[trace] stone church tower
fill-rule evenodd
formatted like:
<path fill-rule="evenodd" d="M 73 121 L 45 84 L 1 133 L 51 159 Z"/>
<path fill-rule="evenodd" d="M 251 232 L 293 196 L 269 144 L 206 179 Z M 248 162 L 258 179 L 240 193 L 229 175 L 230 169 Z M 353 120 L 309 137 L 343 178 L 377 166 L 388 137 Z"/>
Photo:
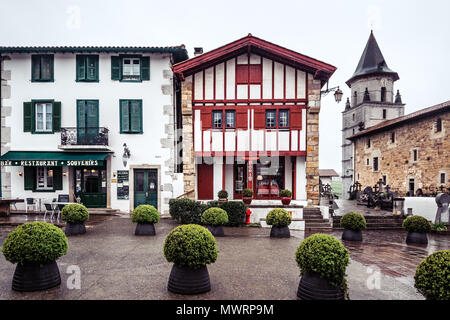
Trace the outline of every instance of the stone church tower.
<path fill-rule="evenodd" d="M 344 200 L 349 198 L 349 188 L 359 178 L 353 176 L 353 147 L 351 142 L 347 138 L 360 131 L 375 125 L 383 121 L 389 120 L 404 115 L 404 108 L 399 91 L 394 95 L 394 82 L 399 79 L 399 75 L 388 67 L 375 38 L 372 31 L 370 35 L 357 67 L 353 75 L 346 83 L 351 88 L 351 97 L 347 99 L 347 103 L 343 112 L 342 133 L 342 191 Z"/>

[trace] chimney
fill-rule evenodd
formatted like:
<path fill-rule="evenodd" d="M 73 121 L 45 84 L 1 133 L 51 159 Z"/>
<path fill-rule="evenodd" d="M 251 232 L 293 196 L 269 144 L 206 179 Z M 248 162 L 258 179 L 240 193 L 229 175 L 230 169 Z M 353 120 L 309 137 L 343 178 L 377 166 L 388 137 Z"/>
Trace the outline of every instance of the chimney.
<path fill-rule="evenodd" d="M 203 54 L 203 48 L 201 47 L 194 47 L 194 57 L 198 56 L 202 54 Z"/>

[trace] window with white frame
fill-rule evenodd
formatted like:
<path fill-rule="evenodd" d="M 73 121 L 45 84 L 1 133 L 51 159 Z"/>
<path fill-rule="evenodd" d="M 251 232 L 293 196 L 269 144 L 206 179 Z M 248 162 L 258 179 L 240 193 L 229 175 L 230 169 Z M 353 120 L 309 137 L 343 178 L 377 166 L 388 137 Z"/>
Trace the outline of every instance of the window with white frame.
<path fill-rule="evenodd" d="M 226 119 L 225 120 L 226 128 L 235 128 L 235 111 L 233 110 L 227 110 L 225 111 L 225 115 Z"/>
<path fill-rule="evenodd" d="M 285 128 L 289 127 L 289 110 L 279 110 L 279 127 L 281 128 Z"/>
<path fill-rule="evenodd" d="M 53 103 L 36 103 L 35 108 L 36 115 L 35 116 L 36 121 L 35 126 L 35 131 L 38 132 L 52 132 L 53 115 L 52 104 Z"/>
<path fill-rule="evenodd" d="M 123 60 L 122 75 L 122 79 L 127 80 L 140 80 L 140 59 L 138 58 L 124 58 Z"/>
<path fill-rule="evenodd" d="M 267 110 L 266 113 L 266 128 L 276 128 L 276 110 Z"/>
<path fill-rule="evenodd" d="M 48 167 L 37 167 L 36 170 L 36 190 L 53 190 L 53 169 Z"/>
<path fill-rule="evenodd" d="M 216 110 L 212 112 L 213 122 L 213 128 L 222 128 L 223 126 L 223 113 L 220 109 L 220 111 L 216 111 Z"/>

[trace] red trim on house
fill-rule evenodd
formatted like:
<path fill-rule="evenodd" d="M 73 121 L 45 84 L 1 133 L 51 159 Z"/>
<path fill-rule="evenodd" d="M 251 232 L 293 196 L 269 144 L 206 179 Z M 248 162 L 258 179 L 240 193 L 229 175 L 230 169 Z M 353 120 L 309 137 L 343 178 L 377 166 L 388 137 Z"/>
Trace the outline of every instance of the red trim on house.
<path fill-rule="evenodd" d="M 296 159 L 297 161 L 296 157 L 291 157 L 292 169 L 292 199 L 295 200 L 296 200 Z"/>
<path fill-rule="evenodd" d="M 225 151 L 227 152 L 222 151 L 200 152 L 199 151 L 194 154 L 195 157 L 206 157 L 229 156 L 243 157 L 256 156 L 256 157 L 263 156 L 305 156 L 307 151 L 233 151 L 235 152 Z"/>

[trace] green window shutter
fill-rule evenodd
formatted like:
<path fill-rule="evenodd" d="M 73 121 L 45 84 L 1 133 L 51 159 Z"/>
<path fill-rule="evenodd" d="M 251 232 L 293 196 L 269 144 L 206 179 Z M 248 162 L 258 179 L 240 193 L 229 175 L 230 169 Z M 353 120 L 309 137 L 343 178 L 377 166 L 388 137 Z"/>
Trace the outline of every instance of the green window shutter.
<path fill-rule="evenodd" d="M 85 56 L 79 55 L 77 55 L 76 58 L 76 80 L 78 81 L 82 81 L 86 79 L 86 61 Z"/>
<path fill-rule="evenodd" d="M 87 75 L 87 80 L 93 81 L 97 81 L 98 79 L 98 62 L 99 58 L 98 55 L 91 55 L 86 57 Z"/>
<path fill-rule="evenodd" d="M 150 57 L 141 57 L 141 80 L 150 80 Z"/>
<path fill-rule="evenodd" d="M 33 132 L 34 114 L 33 109 L 33 104 L 30 102 L 24 102 L 23 104 L 24 128 L 24 132 Z"/>
<path fill-rule="evenodd" d="M 111 79 L 114 80 L 121 80 L 121 60 L 119 56 L 112 56 L 111 59 Z"/>
<path fill-rule="evenodd" d="M 130 102 L 130 118 L 131 116 L 130 122 L 131 132 L 138 132 L 138 133 L 142 132 L 142 101 L 138 100 L 135 100 Z"/>
<path fill-rule="evenodd" d="M 120 103 L 120 131 L 121 133 L 130 131 L 129 118 L 129 101 L 127 100 L 121 100 Z"/>
<path fill-rule="evenodd" d="M 32 81 L 39 80 L 40 80 L 40 62 L 41 60 L 39 55 L 32 55 Z"/>
<path fill-rule="evenodd" d="M 35 167 L 24 167 L 24 190 L 33 190 L 35 187 L 36 176 L 36 172 Z"/>
<path fill-rule="evenodd" d="M 53 189 L 56 190 L 61 190 L 63 189 L 62 174 L 62 167 L 52 167 L 53 171 Z"/>
<path fill-rule="evenodd" d="M 42 55 L 41 58 L 41 79 L 39 80 L 46 80 L 50 81 L 53 80 L 53 55 Z"/>
<path fill-rule="evenodd" d="M 52 111 L 53 109 L 52 119 L 53 123 L 52 124 L 53 128 L 53 132 L 60 132 L 61 130 L 61 102 L 54 102 L 53 104 Z"/>

